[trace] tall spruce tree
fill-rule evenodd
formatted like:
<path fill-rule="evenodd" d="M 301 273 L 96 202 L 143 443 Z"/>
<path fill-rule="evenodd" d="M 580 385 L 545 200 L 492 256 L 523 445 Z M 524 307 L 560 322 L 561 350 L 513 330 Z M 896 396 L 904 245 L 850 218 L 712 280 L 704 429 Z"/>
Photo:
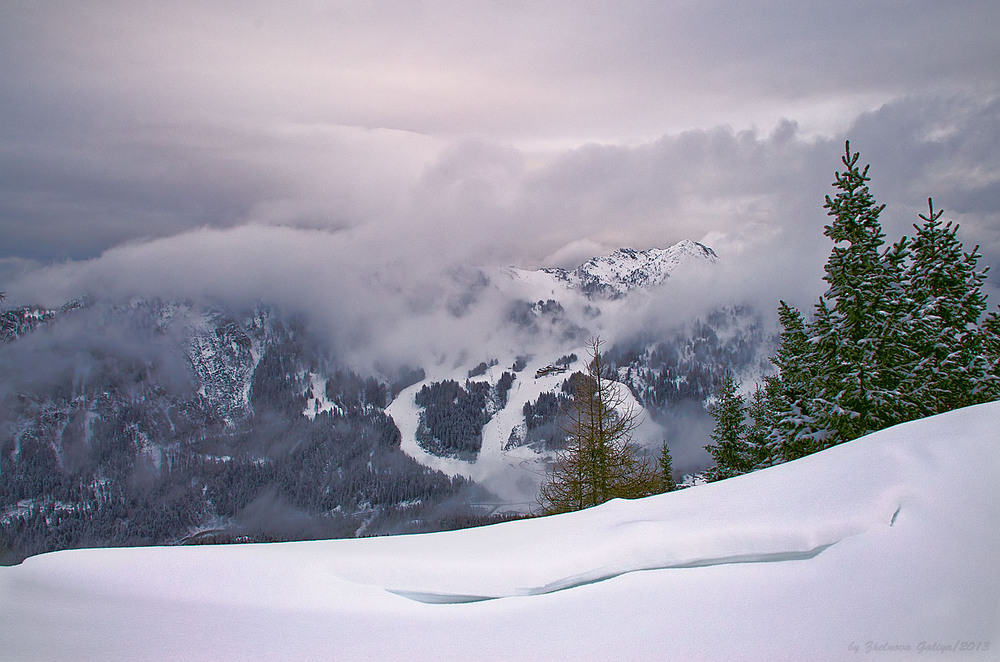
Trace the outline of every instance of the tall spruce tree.
<path fill-rule="evenodd" d="M 766 408 L 768 463 L 787 461 L 901 422 L 1000 397 L 1000 317 L 995 311 L 982 320 L 987 300 L 981 289 L 987 270 L 977 270 L 978 246 L 967 254 L 957 238 L 958 227 L 942 223 L 931 199 L 913 242 L 905 237 L 887 249 L 878 218 L 884 206 L 877 204 L 867 186 L 869 166 L 859 167 L 859 156 L 845 143 L 844 172 L 836 172 L 836 196 L 827 196 L 825 207 L 833 219 L 823 232 L 835 242 L 823 276 L 829 287 L 817 304 L 812 320 L 806 323 L 795 308 L 780 302 L 781 344 L 772 360 L 779 374 L 766 380 L 763 399 Z"/>
<path fill-rule="evenodd" d="M 776 379 L 772 378 L 765 378 L 763 388 L 759 384 L 750 399 L 747 408 L 748 422 L 745 435 L 749 458 L 751 466 L 750 471 L 772 464 L 769 451 L 768 436 L 775 424 L 775 418 L 772 413 L 771 404 L 774 394 L 774 390 Z"/>
<path fill-rule="evenodd" d="M 912 354 L 902 389 L 911 405 L 909 418 L 917 418 L 997 398 L 996 375 L 988 358 L 987 328 L 979 324 L 986 310 L 988 300 L 982 291 L 987 269 L 977 270 L 978 246 L 967 254 L 957 236 L 958 226 L 941 222 L 942 210 L 934 211 L 933 199 L 928 199 L 928 213 L 919 215 L 923 225 L 914 225 L 916 235 L 912 243 L 912 259 L 906 271 L 905 283 L 910 304 L 908 344 Z"/>
<path fill-rule="evenodd" d="M 842 161 L 846 170 L 836 173 L 834 186 L 839 190 L 834 197 L 827 196 L 825 207 L 833 220 L 823 231 L 835 243 L 825 268 L 829 288 L 818 305 L 808 334 L 815 345 L 815 372 L 811 407 L 815 422 L 813 435 L 821 448 L 852 439 L 881 428 L 892 418 L 891 411 L 898 403 L 899 373 L 892 357 L 903 334 L 904 312 L 901 265 L 908 252 L 904 241 L 883 252 L 884 235 L 878 218 L 885 206 L 877 204 L 868 187 L 868 165 L 859 166 L 859 152 L 852 153 L 848 141 Z"/>
<path fill-rule="evenodd" d="M 983 355 L 985 366 L 985 374 L 980 388 L 988 394 L 990 398 L 995 399 L 1000 398 L 1000 314 L 996 311 L 992 311 L 981 324 Z"/>
<path fill-rule="evenodd" d="M 631 404 L 627 389 L 609 378 L 600 350 L 602 343 L 598 337 L 591 342 L 591 359 L 586 377 L 578 381 L 577 391 L 567 414 L 567 447 L 541 485 L 539 500 L 545 515 L 573 511 L 601 504 L 613 498 L 635 498 L 659 492 L 660 479 L 655 468 L 648 458 L 640 455 L 638 447 L 632 442 L 632 434 L 639 423 L 639 414 Z"/>

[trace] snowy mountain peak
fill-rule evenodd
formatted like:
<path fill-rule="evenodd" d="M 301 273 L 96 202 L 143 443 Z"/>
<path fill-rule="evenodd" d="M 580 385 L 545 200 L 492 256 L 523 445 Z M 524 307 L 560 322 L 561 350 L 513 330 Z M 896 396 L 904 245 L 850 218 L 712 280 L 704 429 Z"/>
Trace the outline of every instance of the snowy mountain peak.
<path fill-rule="evenodd" d="M 711 248 L 690 240 L 684 240 L 666 249 L 653 248 L 641 251 L 629 248 L 621 248 L 608 255 L 593 258 L 573 269 L 549 268 L 541 270 L 571 287 L 580 290 L 589 297 L 615 299 L 622 297 L 631 290 L 658 285 L 664 282 L 679 265 L 690 263 L 710 263 L 718 260 L 718 256 Z"/>

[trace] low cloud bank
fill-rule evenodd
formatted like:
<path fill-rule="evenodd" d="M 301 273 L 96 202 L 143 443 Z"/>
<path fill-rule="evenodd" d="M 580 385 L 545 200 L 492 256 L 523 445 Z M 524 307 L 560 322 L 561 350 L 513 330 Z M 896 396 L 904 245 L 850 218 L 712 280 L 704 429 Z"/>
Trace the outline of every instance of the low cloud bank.
<path fill-rule="evenodd" d="M 204 208 L 229 207 L 243 194 L 248 198 L 241 214 L 191 228 L 155 226 L 164 236 L 137 235 L 90 258 L 43 264 L 26 257 L 5 257 L 0 264 L 0 290 L 7 290 L 10 303 L 58 304 L 81 295 L 208 300 L 234 305 L 263 301 L 306 314 L 327 332 L 335 349 L 365 362 L 439 360 L 484 346 L 483 338 L 512 346 L 516 340 L 497 337 L 507 311 L 479 271 L 511 264 L 527 268 L 573 265 L 619 247 L 664 247 L 689 237 L 713 247 L 722 259 L 715 270 L 682 274 L 645 304 L 594 324 L 597 331 L 670 328 L 677 319 L 726 302 L 748 302 L 772 312 L 781 298 L 808 309 L 824 289 L 822 266 L 831 246 L 821 232 L 827 219 L 823 206 L 847 136 L 871 167 L 873 193 L 888 206 L 882 218 L 888 241 L 909 233 L 929 195 L 958 223 L 967 248 L 980 243 L 984 266 L 1000 267 L 1000 98 L 936 97 L 901 100 L 859 117 L 842 137 L 805 138 L 793 122 L 785 121 L 768 134 L 724 128 L 690 131 L 633 146 L 595 144 L 543 154 L 483 139 L 445 140 L 396 131 L 293 126 L 270 136 L 275 156 L 259 146 L 228 162 L 214 162 L 237 186 L 196 188 L 215 202 L 195 198 Z M 53 215 L 46 226 L 56 245 L 64 232 L 70 242 L 94 220 L 71 228 L 68 216 Z M 183 181 L 158 200 L 160 212 L 184 216 Z M 274 157 L 284 164 L 280 175 L 269 174 Z M 150 203 L 138 195 L 132 212 Z M 89 202 L 96 204 L 106 192 L 97 191 Z"/>

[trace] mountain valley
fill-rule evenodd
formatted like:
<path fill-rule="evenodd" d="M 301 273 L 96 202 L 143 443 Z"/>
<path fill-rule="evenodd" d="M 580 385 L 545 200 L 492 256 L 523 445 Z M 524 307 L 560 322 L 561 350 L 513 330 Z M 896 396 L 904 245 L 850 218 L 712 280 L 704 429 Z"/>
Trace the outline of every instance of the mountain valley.
<path fill-rule="evenodd" d="M 76 547 L 349 537 L 452 528 L 533 512 L 540 478 L 566 440 L 559 423 L 560 409 L 572 397 L 574 373 L 585 368 L 587 339 L 600 334 L 606 341 L 606 360 L 645 416 L 636 439 L 651 455 L 667 440 L 679 473 L 696 472 L 709 464 L 703 448 L 711 421 L 703 409 L 721 375 L 730 369 L 752 383 L 766 372 L 774 335 L 767 321 L 747 305 L 728 305 L 693 319 L 677 319 L 669 332 L 623 332 L 610 322 L 671 288 L 673 274 L 712 267 L 719 260 L 712 250 L 691 241 L 662 251 L 621 250 L 572 270 L 484 270 L 472 280 L 467 296 L 446 314 L 458 320 L 496 317 L 503 320 L 472 357 L 469 352 L 365 370 L 335 351 L 304 315 L 263 303 L 241 308 L 214 302 L 102 299 L 91 295 L 54 309 L 26 306 L 6 308 L 0 318 L 0 413 L 0 527 L 7 564 L 41 552 Z"/>

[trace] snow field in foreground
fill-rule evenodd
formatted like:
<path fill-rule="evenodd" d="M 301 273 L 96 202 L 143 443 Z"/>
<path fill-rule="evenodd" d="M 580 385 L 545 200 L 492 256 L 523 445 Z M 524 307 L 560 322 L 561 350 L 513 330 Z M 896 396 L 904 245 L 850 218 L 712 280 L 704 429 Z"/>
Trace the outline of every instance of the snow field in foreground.
<path fill-rule="evenodd" d="M 447 533 L 354 540 L 227 546 L 78 550 L 32 557 L 19 566 L 0 569 L 0 595 L 6 608 L 0 623 L 0 659 L 429 659 L 650 659 L 771 660 L 926 659 L 931 646 L 964 646 L 967 650 L 934 654 L 943 659 L 1000 659 L 1000 501 L 995 497 L 1000 478 L 1000 403 L 991 403 L 899 426 L 798 461 L 731 480 L 637 501 L 616 501 L 582 512 Z"/>

